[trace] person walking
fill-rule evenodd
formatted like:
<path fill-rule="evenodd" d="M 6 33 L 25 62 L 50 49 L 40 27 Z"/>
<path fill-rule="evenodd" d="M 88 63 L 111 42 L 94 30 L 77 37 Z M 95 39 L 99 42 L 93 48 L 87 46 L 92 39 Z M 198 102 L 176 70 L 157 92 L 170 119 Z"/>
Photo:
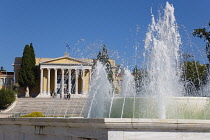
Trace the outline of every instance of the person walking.
<path fill-rule="evenodd" d="M 62 93 L 60 89 L 60 100 L 62 97 Z"/>
<path fill-rule="evenodd" d="M 70 100 L 70 97 L 71 95 L 69 91 L 67 94 L 67 99 Z"/>

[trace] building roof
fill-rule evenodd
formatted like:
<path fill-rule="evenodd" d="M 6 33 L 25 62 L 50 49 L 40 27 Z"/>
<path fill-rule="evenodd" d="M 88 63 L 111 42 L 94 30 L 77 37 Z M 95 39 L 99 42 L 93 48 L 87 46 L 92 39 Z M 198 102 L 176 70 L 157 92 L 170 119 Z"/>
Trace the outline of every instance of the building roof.
<path fill-rule="evenodd" d="M 74 58 L 67 55 L 64 55 L 64 56 L 56 58 L 36 58 L 36 65 L 44 64 L 48 63 L 62 63 L 67 64 L 71 62 L 72 60 L 72 63 L 81 63 L 85 64 L 84 63 L 86 64 L 93 65 L 93 59 L 86 59 Z M 13 65 L 21 65 L 22 59 L 22 57 L 15 57 L 15 61 Z M 115 60 L 109 60 L 112 66 L 112 67 L 116 67 L 115 62 Z M 59 60 L 63 60 L 61 59 L 65 60 L 67 60 L 62 62 L 61 61 L 59 62 Z"/>
<path fill-rule="evenodd" d="M 14 75 L 14 72 L 1 71 L 0 74 L 1 75 Z"/>
<path fill-rule="evenodd" d="M 90 60 L 86 59 L 79 59 L 67 56 L 64 56 L 62 57 L 49 59 L 44 61 L 40 61 L 38 62 L 39 64 L 54 63 L 63 63 L 64 64 L 73 63 L 88 64 L 92 65 L 93 64 Z"/>

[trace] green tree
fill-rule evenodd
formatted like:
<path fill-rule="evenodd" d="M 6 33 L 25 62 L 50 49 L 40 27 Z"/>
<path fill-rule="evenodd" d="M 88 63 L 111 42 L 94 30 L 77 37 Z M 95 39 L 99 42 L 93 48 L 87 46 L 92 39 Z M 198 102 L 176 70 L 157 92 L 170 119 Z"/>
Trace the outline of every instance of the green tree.
<path fill-rule="evenodd" d="M 210 64 L 210 32 L 206 30 L 208 29 L 204 28 L 200 28 L 198 29 L 194 29 L 193 36 L 195 36 L 200 38 L 204 38 L 204 41 L 207 41 L 206 46 L 206 51 L 207 57 L 209 61 Z M 209 25 L 210 27 L 210 23 L 209 21 Z"/>
<path fill-rule="evenodd" d="M 97 56 L 97 59 L 96 60 L 100 61 L 106 68 L 107 76 L 111 84 L 112 81 L 113 83 L 113 74 L 111 64 L 109 60 L 108 52 L 106 48 L 106 47 L 105 43 L 104 45 L 101 53 L 100 50 Z"/>
<path fill-rule="evenodd" d="M 15 101 L 15 93 L 16 95 L 15 91 L 9 89 L 3 88 L 1 89 L 0 90 L 0 109 L 4 109 L 8 107 L 9 105 Z"/>
<path fill-rule="evenodd" d="M 139 84 L 137 83 L 141 80 L 142 76 L 141 78 L 141 72 L 137 67 L 137 66 L 136 64 L 133 70 L 133 73 L 136 84 L 137 85 Z"/>
<path fill-rule="evenodd" d="M 194 88 L 199 89 L 201 85 L 202 85 L 206 84 L 207 78 L 207 69 L 206 65 L 203 65 L 198 62 L 200 61 L 191 60 L 189 61 L 185 61 L 182 70 L 183 68 L 183 75 L 182 77 L 185 82 L 191 83 L 196 87 Z"/>
<path fill-rule="evenodd" d="M 136 67 L 138 66 L 136 64 L 135 66 L 132 73 L 134 77 L 136 90 L 137 92 L 138 93 L 140 89 L 140 84 L 142 76 L 141 78 L 140 70 Z"/>
<path fill-rule="evenodd" d="M 33 88 L 35 86 L 37 78 L 38 78 L 37 67 L 35 66 L 36 64 L 35 54 L 34 49 L 32 43 L 30 43 L 30 51 L 31 55 L 30 53 L 31 57 L 31 61 L 32 65 L 31 63 L 32 67 L 32 72 L 31 70 L 33 77 L 32 79 L 36 79 L 32 82 L 34 82 L 32 86 Z"/>
<path fill-rule="evenodd" d="M 146 71 L 143 69 L 138 69 L 136 64 L 135 66 L 132 73 L 134 76 L 135 83 L 136 89 L 137 94 L 140 94 L 142 89 L 143 79 L 144 78 L 146 78 Z"/>
<path fill-rule="evenodd" d="M 2 66 L 0 69 L 0 72 L 5 72 L 6 71 Z"/>
<path fill-rule="evenodd" d="M 24 88 L 26 91 L 28 87 L 29 89 L 29 91 L 35 86 L 36 82 L 36 71 L 35 62 L 36 64 L 35 59 L 35 55 L 32 43 L 29 45 L 31 46 L 27 45 L 25 47 L 23 53 L 22 59 L 21 68 L 19 72 L 19 75 L 18 82 L 21 87 L 25 87 Z"/>

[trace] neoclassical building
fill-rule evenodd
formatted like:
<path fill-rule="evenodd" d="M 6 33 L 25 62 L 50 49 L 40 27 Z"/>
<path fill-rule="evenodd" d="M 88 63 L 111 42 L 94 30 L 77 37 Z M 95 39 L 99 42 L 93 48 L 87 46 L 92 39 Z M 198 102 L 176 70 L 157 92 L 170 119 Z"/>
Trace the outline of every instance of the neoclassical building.
<path fill-rule="evenodd" d="M 65 91 L 70 91 L 71 94 L 79 95 L 83 95 L 85 96 L 88 92 L 89 88 L 89 84 L 91 80 L 91 77 L 93 65 L 93 59 L 80 59 L 74 58 L 69 56 L 68 53 L 65 53 L 64 56 L 57 58 L 36 58 L 36 64 L 38 75 L 36 85 L 30 92 L 31 96 L 44 97 L 50 97 L 50 93 L 53 91 L 59 94 L 64 95 Z M 18 79 L 18 75 L 21 65 L 22 58 L 20 57 L 16 57 L 13 66 L 14 66 L 15 80 L 17 83 Z M 110 60 L 112 67 L 113 73 L 114 73 L 115 73 L 116 67 L 115 62 L 114 60 Z M 24 94 L 24 89 L 20 89 L 20 94 Z M 115 78 L 114 74 L 113 75 L 113 78 Z"/>

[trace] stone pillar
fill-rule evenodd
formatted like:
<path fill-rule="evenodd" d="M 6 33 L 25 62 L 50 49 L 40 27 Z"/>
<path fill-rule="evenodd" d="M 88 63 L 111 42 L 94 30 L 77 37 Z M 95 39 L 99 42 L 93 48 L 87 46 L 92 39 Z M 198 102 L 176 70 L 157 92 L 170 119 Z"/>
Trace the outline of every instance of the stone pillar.
<path fill-rule="evenodd" d="M 57 69 L 53 69 L 55 70 L 54 77 L 54 92 L 57 93 Z"/>
<path fill-rule="evenodd" d="M 64 94 L 64 69 L 61 69 L 62 73 L 62 76 L 61 83 L 62 81 L 61 86 L 61 93 L 63 98 Z"/>
<path fill-rule="evenodd" d="M 89 69 L 89 82 L 91 82 L 91 79 L 92 73 L 91 69 Z"/>
<path fill-rule="evenodd" d="M 68 80 L 68 88 L 70 95 L 71 93 L 71 69 L 69 69 Z"/>
<path fill-rule="evenodd" d="M 78 76 L 79 72 L 78 74 L 78 69 L 75 69 L 75 94 L 78 94 Z"/>
<path fill-rule="evenodd" d="M 44 93 L 43 92 L 43 69 L 41 67 L 40 71 L 41 69 L 40 80 L 40 94 Z"/>
<path fill-rule="evenodd" d="M 47 94 L 50 94 L 50 69 L 46 69 L 48 70 L 48 74 L 47 85 Z"/>
<path fill-rule="evenodd" d="M 82 94 L 84 94 L 84 89 L 85 81 L 84 77 L 85 79 L 85 69 L 82 69 Z"/>

